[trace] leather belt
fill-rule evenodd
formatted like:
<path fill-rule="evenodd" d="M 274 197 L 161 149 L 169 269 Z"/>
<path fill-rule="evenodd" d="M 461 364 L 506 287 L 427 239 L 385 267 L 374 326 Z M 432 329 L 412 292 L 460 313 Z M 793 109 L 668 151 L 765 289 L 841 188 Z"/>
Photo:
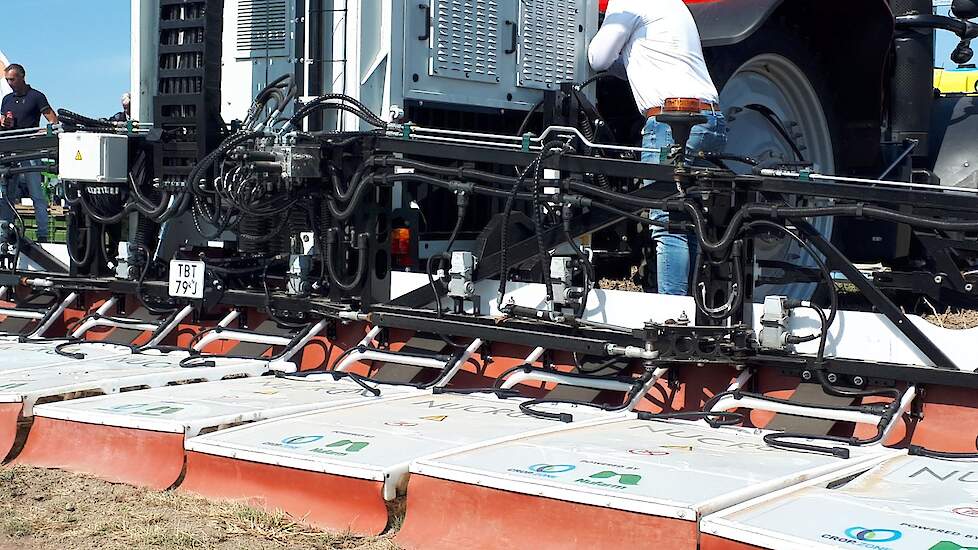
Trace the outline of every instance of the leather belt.
<path fill-rule="evenodd" d="M 698 104 L 698 111 L 719 111 L 719 107 L 713 103 L 701 101 Z M 663 112 L 663 107 L 654 107 L 646 110 L 646 117 L 649 118 L 657 116 Z"/>

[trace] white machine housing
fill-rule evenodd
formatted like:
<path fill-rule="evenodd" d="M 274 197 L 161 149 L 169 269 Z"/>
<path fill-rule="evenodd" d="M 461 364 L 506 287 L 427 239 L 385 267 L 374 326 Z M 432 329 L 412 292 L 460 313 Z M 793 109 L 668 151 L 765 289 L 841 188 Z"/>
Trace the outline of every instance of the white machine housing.
<path fill-rule="evenodd" d="M 343 93 L 358 99 L 387 120 L 398 117 L 407 102 L 481 110 L 530 110 L 542 97 L 543 91 L 558 88 L 561 82 L 586 80 L 590 73 L 586 55 L 587 45 L 598 29 L 597 0 L 322 0 L 322 45 L 311 43 L 309 3 L 292 0 L 224 0 L 222 79 L 222 117 L 227 121 L 243 118 L 255 94 L 272 79 L 297 69 L 304 83 L 302 95 L 309 96 L 311 68 L 318 65 L 321 80 L 317 87 L 324 93 Z M 158 31 L 159 0 L 133 0 L 133 68 L 134 110 L 142 121 L 152 121 L 152 100 L 156 84 L 156 38 Z M 327 120 L 327 127 L 356 130 L 360 121 L 353 115 L 345 114 Z"/>

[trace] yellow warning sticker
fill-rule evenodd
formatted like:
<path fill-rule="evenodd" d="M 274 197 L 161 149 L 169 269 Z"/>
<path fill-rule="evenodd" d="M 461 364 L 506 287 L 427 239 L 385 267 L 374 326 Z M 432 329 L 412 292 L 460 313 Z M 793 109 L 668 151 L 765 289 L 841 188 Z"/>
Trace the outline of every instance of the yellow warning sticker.
<path fill-rule="evenodd" d="M 440 415 L 438 416 L 431 416 L 421 417 L 420 419 L 432 421 L 440 422 L 444 421 L 447 417 L 447 415 Z"/>
<path fill-rule="evenodd" d="M 79 149 L 76 154 L 75 159 L 77 161 L 82 161 L 83 159 L 82 153 Z"/>

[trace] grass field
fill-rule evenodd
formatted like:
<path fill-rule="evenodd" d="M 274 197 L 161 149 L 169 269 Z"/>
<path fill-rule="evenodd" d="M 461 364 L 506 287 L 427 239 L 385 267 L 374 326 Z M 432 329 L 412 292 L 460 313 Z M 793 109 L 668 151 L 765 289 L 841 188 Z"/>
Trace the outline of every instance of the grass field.
<path fill-rule="evenodd" d="M 155 492 L 58 471 L 19 467 L 0 468 L 0 550 L 118 550 L 141 549 L 173 550 L 196 549 L 234 550 L 316 550 L 339 549 L 362 550 L 396 550 L 390 534 L 372 538 L 339 533 L 325 533 L 311 529 L 282 514 L 273 514 L 234 503 L 217 503 L 173 492 Z"/>

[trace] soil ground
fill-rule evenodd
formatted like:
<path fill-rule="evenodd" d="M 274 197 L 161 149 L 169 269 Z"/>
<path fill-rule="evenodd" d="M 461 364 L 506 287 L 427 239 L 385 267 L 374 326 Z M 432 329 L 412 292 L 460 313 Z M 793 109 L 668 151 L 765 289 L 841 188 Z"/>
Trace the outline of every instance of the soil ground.
<path fill-rule="evenodd" d="M 173 550 L 322 550 L 333 549 L 356 550 L 396 550 L 390 534 L 369 538 L 340 533 L 324 533 L 300 524 L 288 516 L 270 513 L 233 503 L 216 503 L 170 491 L 162 492 L 144 490 L 59 471 L 19 467 L 0 467 L 0 550 L 128 550 L 132 549 Z"/>

